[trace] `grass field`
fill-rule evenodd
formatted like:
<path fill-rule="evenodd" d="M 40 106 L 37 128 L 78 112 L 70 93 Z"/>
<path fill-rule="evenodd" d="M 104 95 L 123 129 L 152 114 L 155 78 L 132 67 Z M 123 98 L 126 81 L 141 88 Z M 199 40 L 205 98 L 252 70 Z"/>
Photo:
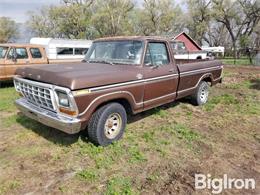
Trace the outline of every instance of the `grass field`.
<path fill-rule="evenodd" d="M 210 174 L 214 177 L 223 177 L 223 173 L 235 178 L 253 178 L 259 183 L 260 177 L 260 68 L 241 67 L 226 67 L 224 73 L 224 82 L 211 89 L 209 102 L 201 107 L 196 107 L 190 104 L 188 99 L 183 100 L 130 117 L 125 134 L 122 140 L 107 147 L 96 147 L 87 140 L 85 132 L 74 135 L 68 135 L 40 124 L 23 116 L 18 112 L 13 103 L 18 96 L 12 86 L 5 86 L 0 89 L 0 194 L 119 194 L 210 194 L 210 190 L 194 191 L 194 173 Z M 259 184 L 255 190 L 228 190 L 223 194 L 257 194 L 259 190 Z"/>
<path fill-rule="evenodd" d="M 220 60 L 226 65 L 250 65 L 252 64 L 249 59 L 250 58 L 246 58 L 236 59 L 236 60 L 233 58 L 225 58 Z"/>

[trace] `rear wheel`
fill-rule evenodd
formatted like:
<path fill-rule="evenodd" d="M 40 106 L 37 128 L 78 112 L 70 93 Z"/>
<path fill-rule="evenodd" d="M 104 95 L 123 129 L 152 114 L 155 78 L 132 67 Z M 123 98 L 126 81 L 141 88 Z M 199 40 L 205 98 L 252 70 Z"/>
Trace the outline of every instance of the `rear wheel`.
<path fill-rule="evenodd" d="M 206 103 L 208 99 L 209 91 L 209 87 L 210 87 L 208 83 L 204 81 L 201 81 L 195 92 L 192 96 L 192 102 L 196 105 L 202 105 Z"/>
<path fill-rule="evenodd" d="M 122 137 L 127 121 L 127 117 L 126 112 L 124 108 L 121 104 L 117 103 L 110 103 L 108 104 L 103 106 L 98 109 L 92 116 L 89 122 L 88 127 L 88 133 L 90 141 L 97 145 L 105 146 L 112 143 L 113 142 L 118 140 Z"/>

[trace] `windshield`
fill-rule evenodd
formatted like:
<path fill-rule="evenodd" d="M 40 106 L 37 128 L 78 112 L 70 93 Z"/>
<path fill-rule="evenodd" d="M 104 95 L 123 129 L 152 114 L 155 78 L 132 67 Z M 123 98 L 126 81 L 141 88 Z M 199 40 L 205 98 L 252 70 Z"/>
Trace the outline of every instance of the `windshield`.
<path fill-rule="evenodd" d="M 5 58 L 5 55 L 8 49 L 8 47 L 0 47 L 0 59 Z"/>
<path fill-rule="evenodd" d="M 144 45 L 142 41 L 132 41 L 127 40 L 125 41 L 106 41 L 94 42 L 88 51 L 85 58 L 85 61 L 90 62 L 100 62 L 114 64 L 140 64 L 141 62 L 141 58 L 143 51 Z"/>

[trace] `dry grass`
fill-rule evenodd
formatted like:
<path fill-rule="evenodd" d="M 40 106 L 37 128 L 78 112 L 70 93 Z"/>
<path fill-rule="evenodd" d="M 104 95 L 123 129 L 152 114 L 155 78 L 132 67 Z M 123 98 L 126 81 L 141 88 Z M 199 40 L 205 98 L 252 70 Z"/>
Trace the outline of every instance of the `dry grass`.
<path fill-rule="evenodd" d="M 175 194 L 208 194 L 210 191 L 194 191 L 194 173 L 209 173 L 215 176 L 221 176 L 226 173 L 233 177 L 247 178 L 252 177 L 259 181 L 260 160 L 260 131 L 259 127 L 260 119 L 260 90 L 259 85 L 260 69 L 241 68 L 226 68 L 224 83 L 212 88 L 209 103 L 202 107 L 193 107 L 188 100 L 183 100 L 158 108 L 154 109 L 131 118 L 122 140 L 105 148 L 95 146 L 88 141 L 84 132 L 74 135 L 68 135 L 35 122 L 19 114 L 12 103 L 17 97 L 12 86 L 0 88 L 0 194 L 17 194 L 32 193 L 41 194 L 45 193 L 58 194 L 140 194 L 166 194 L 171 192 Z M 239 191 L 238 194 L 256 193 L 254 191 Z"/>

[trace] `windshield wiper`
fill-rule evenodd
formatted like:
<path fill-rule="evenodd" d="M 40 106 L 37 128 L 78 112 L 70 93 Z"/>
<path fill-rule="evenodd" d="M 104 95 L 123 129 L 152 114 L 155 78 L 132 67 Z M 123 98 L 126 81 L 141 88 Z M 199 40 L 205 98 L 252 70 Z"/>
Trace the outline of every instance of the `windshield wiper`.
<path fill-rule="evenodd" d="M 86 62 L 91 63 L 104 63 L 112 65 L 114 65 L 114 63 L 110 61 L 106 60 L 90 60 Z"/>

